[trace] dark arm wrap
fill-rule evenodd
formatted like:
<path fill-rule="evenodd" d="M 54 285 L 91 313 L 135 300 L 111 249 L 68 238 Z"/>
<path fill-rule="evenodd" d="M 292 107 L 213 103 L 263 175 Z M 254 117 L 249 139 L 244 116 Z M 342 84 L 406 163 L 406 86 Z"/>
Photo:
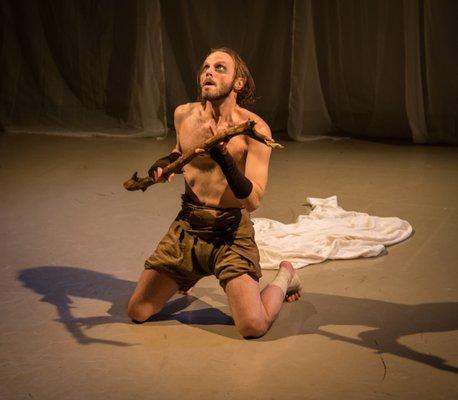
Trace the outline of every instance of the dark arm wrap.
<path fill-rule="evenodd" d="M 160 167 L 160 168 L 164 169 L 164 167 L 165 167 L 178 159 L 181 155 L 181 154 L 177 152 L 173 152 L 166 156 L 161 158 L 155 161 L 155 163 L 149 168 L 148 173 L 149 176 L 152 177 L 154 176 L 154 170 Z M 178 172 L 182 174 L 182 171 Z"/>
<path fill-rule="evenodd" d="M 213 159 L 220 167 L 225 176 L 228 183 L 236 198 L 243 199 L 249 196 L 252 191 L 253 187 L 252 182 L 241 173 L 236 164 L 232 156 L 227 152 L 223 154 L 218 147 L 213 147 L 208 151 Z"/>

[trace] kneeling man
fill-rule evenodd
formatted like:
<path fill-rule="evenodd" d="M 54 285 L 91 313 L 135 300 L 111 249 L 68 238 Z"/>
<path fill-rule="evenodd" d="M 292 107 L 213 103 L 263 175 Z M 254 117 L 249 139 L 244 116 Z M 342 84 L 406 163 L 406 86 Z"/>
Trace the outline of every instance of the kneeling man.
<path fill-rule="evenodd" d="M 285 260 L 281 264 L 276 278 L 260 292 L 258 280 L 261 276 L 259 264 L 259 253 L 254 240 L 254 230 L 249 213 L 258 208 L 266 188 L 271 148 L 244 135 L 231 138 L 228 143 L 212 148 L 209 153 L 203 151 L 183 168 L 185 192 L 182 198 L 182 208 L 166 234 L 145 264 L 145 268 L 128 305 L 128 314 L 134 321 L 143 322 L 161 310 L 169 299 L 178 291 L 185 293 L 201 278 L 208 275 L 215 275 L 227 295 L 231 313 L 238 330 L 243 337 L 259 337 L 265 334 L 277 316 L 284 301 L 296 301 L 300 296 L 300 282 L 291 264 Z M 169 155 L 156 161 L 148 172 L 156 181 L 165 182 L 162 172 L 164 167 L 178 158 L 182 153 L 194 148 L 216 133 L 251 119 L 256 122 L 255 129 L 266 136 L 271 137 L 269 126 L 258 116 L 243 107 L 254 102 L 255 85 L 247 66 L 236 52 L 227 48 L 219 48 L 211 51 L 201 66 L 197 79 L 200 90 L 199 102 L 178 106 L 174 114 L 174 122 L 177 135 L 176 146 Z"/>

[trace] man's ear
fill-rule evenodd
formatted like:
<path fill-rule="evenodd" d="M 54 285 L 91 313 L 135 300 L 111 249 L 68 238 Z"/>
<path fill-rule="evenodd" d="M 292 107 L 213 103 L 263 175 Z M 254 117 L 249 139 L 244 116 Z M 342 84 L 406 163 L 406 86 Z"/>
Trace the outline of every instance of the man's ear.
<path fill-rule="evenodd" d="M 239 91 L 243 88 L 244 84 L 244 82 L 243 78 L 239 77 L 238 79 L 237 77 L 234 83 L 233 87 L 235 91 Z"/>

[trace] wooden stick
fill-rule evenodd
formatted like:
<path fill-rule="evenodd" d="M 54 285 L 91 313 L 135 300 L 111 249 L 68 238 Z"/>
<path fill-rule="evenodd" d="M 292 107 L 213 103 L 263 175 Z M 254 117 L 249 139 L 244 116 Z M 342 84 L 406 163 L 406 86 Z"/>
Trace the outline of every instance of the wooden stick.
<path fill-rule="evenodd" d="M 254 130 L 255 122 L 251 120 L 246 121 L 246 122 L 221 132 L 210 138 L 200 145 L 180 156 L 177 160 L 166 166 L 163 170 L 162 175 L 166 178 L 174 173 L 179 173 L 185 165 L 189 163 L 192 159 L 198 155 L 198 150 L 201 149 L 206 151 L 222 142 L 227 142 L 234 137 L 242 134 L 250 137 L 272 148 L 282 148 L 284 147 L 271 138 L 265 136 Z M 124 188 L 130 191 L 140 190 L 144 191 L 150 186 L 156 183 L 153 177 L 149 177 L 142 178 L 137 176 L 137 172 L 135 172 L 130 179 L 123 183 Z"/>

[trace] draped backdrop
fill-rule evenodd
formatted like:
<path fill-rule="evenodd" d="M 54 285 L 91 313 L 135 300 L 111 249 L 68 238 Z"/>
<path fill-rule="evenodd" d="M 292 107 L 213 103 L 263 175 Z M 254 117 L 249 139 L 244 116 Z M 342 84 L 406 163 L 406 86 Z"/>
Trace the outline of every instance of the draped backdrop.
<path fill-rule="evenodd" d="M 1 129 L 5 131 L 44 132 L 56 134 L 163 137 L 173 124 L 173 109 L 179 104 L 196 100 L 196 72 L 210 48 L 228 46 L 238 51 L 247 63 L 256 82 L 258 101 L 250 108 L 269 123 L 278 138 L 304 140 L 326 135 L 406 139 L 418 143 L 457 144 L 458 86 L 456 67 L 458 60 L 458 0 L 231 0 L 66 0 L 2 0 L 0 4 L 0 113 Z"/>

